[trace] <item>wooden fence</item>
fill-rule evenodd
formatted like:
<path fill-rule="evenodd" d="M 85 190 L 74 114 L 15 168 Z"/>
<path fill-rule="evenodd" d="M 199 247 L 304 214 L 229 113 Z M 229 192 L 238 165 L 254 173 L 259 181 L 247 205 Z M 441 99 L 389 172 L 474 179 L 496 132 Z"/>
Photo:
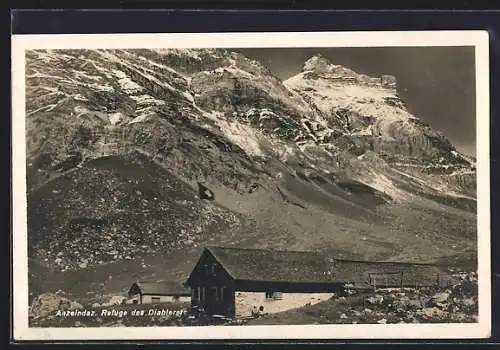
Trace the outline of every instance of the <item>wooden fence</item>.
<path fill-rule="evenodd" d="M 405 278 L 405 272 L 383 272 L 381 273 L 369 273 L 369 284 L 374 291 L 385 288 L 408 288 L 431 287 L 443 287 L 451 284 L 451 279 L 448 275 L 437 273 L 430 276 L 424 281 L 420 280 L 415 280 L 411 278 Z"/>

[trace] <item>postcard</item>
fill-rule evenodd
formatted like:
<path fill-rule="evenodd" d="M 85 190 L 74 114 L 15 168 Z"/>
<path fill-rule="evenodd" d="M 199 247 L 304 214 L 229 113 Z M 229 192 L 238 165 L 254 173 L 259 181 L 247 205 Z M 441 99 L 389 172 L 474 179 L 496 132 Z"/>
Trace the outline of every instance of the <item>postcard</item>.
<path fill-rule="evenodd" d="M 12 35 L 13 327 L 15 340 L 111 340 L 295 339 L 484 338 L 490 334 L 489 69 L 488 34 L 484 31 L 397 31 L 393 32 L 355 32 L 38 35 Z"/>

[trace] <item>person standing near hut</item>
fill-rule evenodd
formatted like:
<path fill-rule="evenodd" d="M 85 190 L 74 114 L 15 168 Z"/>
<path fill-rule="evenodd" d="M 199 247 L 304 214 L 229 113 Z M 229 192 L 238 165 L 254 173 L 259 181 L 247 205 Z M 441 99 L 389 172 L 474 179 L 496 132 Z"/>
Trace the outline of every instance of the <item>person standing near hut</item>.
<path fill-rule="evenodd" d="M 256 305 L 254 305 L 251 311 L 252 318 L 253 317 L 258 317 L 259 315 L 259 311 Z"/>

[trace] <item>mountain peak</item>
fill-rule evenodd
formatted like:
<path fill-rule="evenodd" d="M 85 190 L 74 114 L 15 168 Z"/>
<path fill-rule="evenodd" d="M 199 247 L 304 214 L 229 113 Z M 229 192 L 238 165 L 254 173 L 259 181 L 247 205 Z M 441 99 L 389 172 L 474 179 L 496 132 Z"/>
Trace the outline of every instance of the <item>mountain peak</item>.
<path fill-rule="evenodd" d="M 314 71 L 319 73 L 320 72 L 327 72 L 329 67 L 333 65 L 332 64 L 328 59 L 324 57 L 320 54 L 316 54 L 305 62 L 303 66 L 302 71 Z"/>
<path fill-rule="evenodd" d="M 397 83 L 396 78 L 391 75 L 385 74 L 378 77 L 374 77 L 358 73 L 351 69 L 340 65 L 336 65 L 320 54 L 317 54 L 306 60 L 302 68 L 302 72 L 314 73 L 328 79 L 356 83 L 363 85 L 374 85 L 389 88 L 395 88 Z"/>

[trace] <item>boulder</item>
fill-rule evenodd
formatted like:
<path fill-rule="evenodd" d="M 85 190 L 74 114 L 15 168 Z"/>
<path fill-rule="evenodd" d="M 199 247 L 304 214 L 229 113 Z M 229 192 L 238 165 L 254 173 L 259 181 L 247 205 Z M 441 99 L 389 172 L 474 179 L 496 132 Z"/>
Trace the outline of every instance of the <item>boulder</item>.
<path fill-rule="evenodd" d="M 362 312 L 361 312 L 357 310 L 352 310 L 352 314 L 356 317 L 358 317 L 362 315 Z"/>
<path fill-rule="evenodd" d="M 462 300 L 462 304 L 467 307 L 469 307 L 473 306 L 477 304 L 477 301 L 473 298 L 465 298 Z"/>
<path fill-rule="evenodd" d="M 423 306 L 420 300 L 416 299 L 411 299 L 408 297 L 404 296 L 399 299 L 394 300 L 392 304 L 393 308 L 394 309 L 398 311 L 416 310 L 422 308 Z"/>
<path fill-rule="evenodd" d="M 366 299 L 367 302 L 371 304 L 380 304 L 384 301 L 384 297 L 381 295 L 377 294 L 375 295 L 370 297 Z"/>
<path fill-rule="evenodd" d="M 456 322 L 462 322 L 467 321 L 469 317 L 463 313 L 458 312 L 454 312 L 450 314 L 451 319 Z"/>
<path fill-rule="evenodd" d="M 434 307 L 445 308 L 450 297 L 450 293 L 444 292 L 440 292 L 442 293 L 437 293 L 432 296 L 427 302 L 427 306 L 432 307 Z"/>
<path fill-rule="evenodd" d="M 71 301 L 70 303 L 69 310 L 73 310 L 82 309 L 84 308 L 81 304 L 75 301 Z"/>
<path fill-rule="evenodd" d="M 443 303 L 445 302 L 449 299 L 450 293 L 448 292 L 440 292 L 442 293 L 437 293 L 431 298 L 433 299 L 437 302 L 439 303 Z"/>
<path fill-rule="evenodd" d="M 426 318 L 442 318 L 447 315 L 447 313 L 436 307 L 428 307 L 420 310 L 419 310 L 418 314 L 423 316 Z"/>
<path fill-rule="evenodd" d="M 62 293 L 43 293 L 34 299 L 31 305 L 29 312 L 29 316 L 34 318 L 45 317 L 49 315 L 53 314 L 59 310 L 71 310 L 72 302 L 67 298 L 60 295 Z M 74 303 L 72 307 L 76 307 Z M 80 304 L 76 303 L 77 304 L 81 306 Z"/>
<path fill-rule="evenodd" d="M 104 306 L 108 306 L 121 305 L 126 298 L 122 296 L 113 296 L 108 302 L 101 304 Z"/>
<path fill-rule="evenodd" d="M 211 190 L 203 184 L 199 182 L 198 183 L 198 187 L 199 195 L 201 199 L 213 200 L 215 197 L 215 196 L 212 190 Z"/>

